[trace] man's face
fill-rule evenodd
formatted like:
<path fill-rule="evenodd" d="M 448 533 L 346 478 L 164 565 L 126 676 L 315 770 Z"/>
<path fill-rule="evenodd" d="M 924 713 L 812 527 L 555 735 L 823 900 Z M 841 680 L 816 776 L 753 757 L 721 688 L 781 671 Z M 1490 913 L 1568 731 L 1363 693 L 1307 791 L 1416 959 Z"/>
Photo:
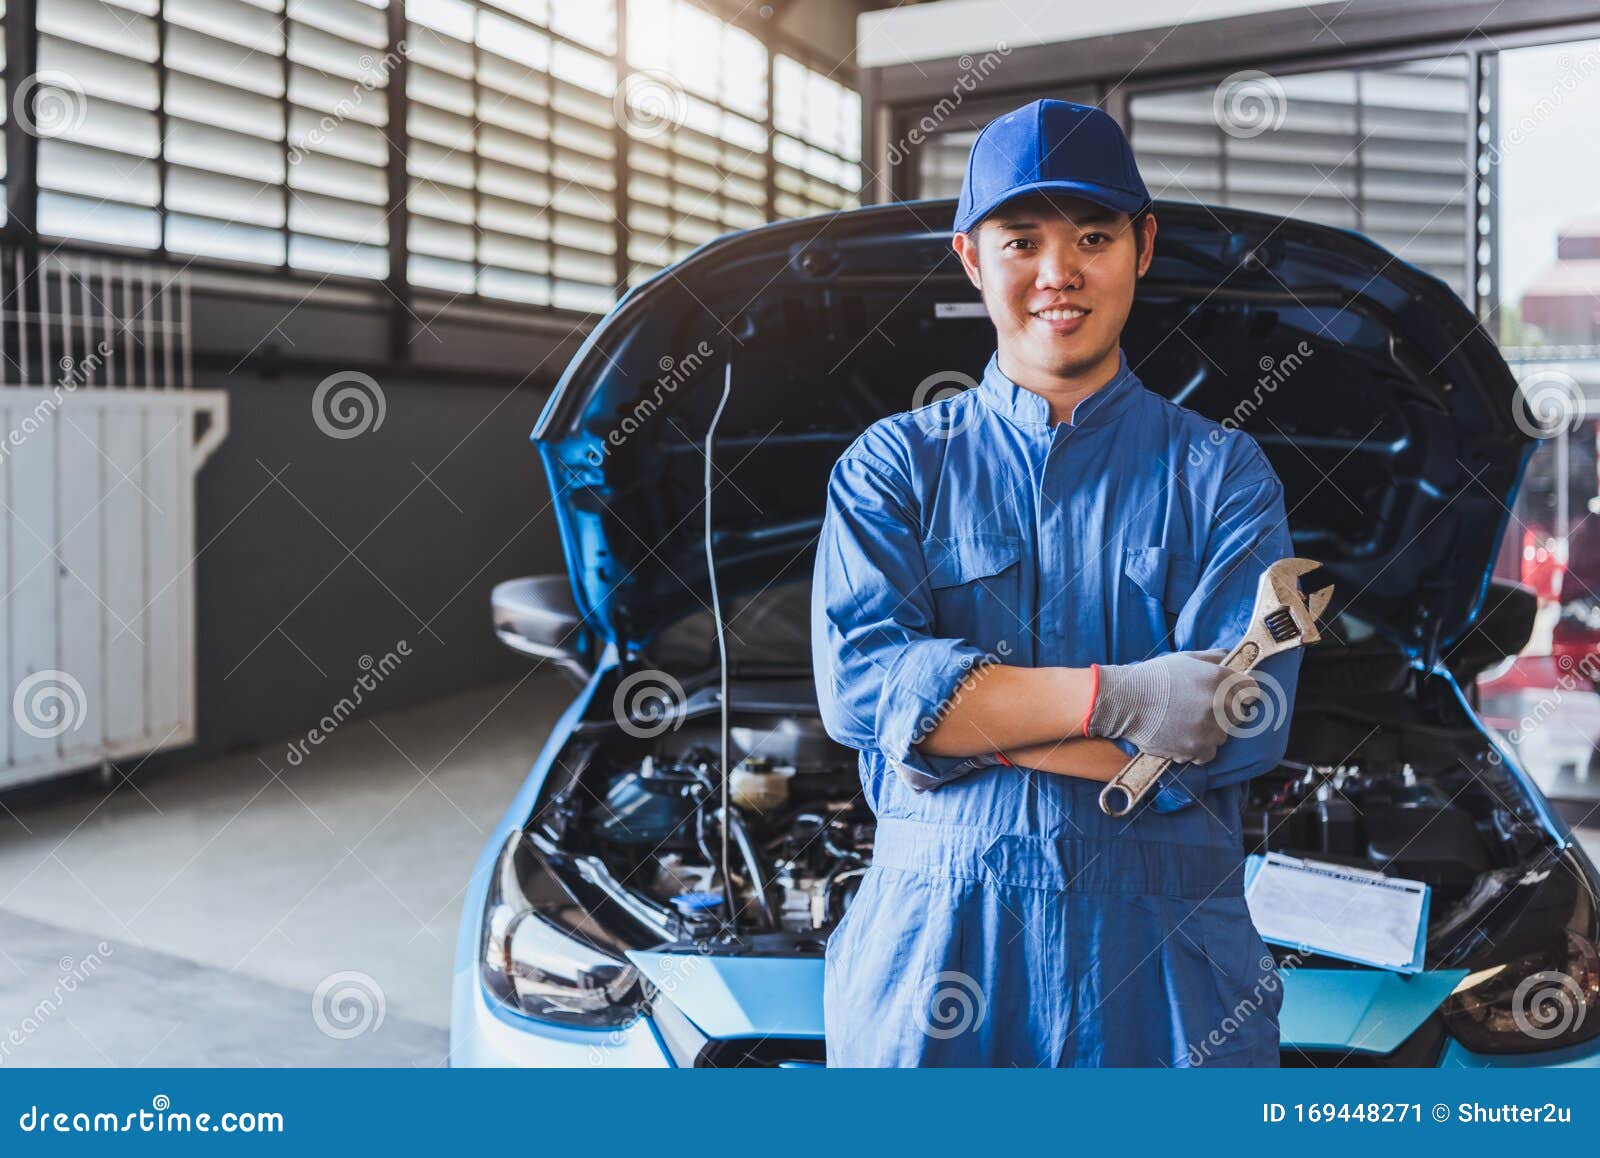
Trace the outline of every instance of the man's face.
<path fill-rule="evenodd" d="M 1071 379 L 1100 371 L 1109 358 L 1114 362 L 1137 282 L 1150 264 L 1156 225 L 1152 213 L 1142 219 L 1143 244 L 1137 248 L 1130 216 L 1078 198 L 1037 193 L 1008 202 L 982 221 L 972 234 L 956 234 L 953 243 L 970 278 L 982 293 L 1004 362 L 1015 376 Z"/>

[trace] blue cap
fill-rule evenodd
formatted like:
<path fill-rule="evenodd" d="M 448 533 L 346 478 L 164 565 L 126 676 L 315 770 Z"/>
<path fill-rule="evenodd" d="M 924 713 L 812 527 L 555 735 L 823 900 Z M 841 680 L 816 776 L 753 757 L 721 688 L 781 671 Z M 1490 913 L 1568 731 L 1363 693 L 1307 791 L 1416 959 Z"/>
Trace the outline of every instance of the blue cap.
<path fill-rule="evenodd" d="M 1131 215 L 1148 206 L 1151 199 L 1139 172 L 1129 140 L 1115 120 L 1099 108 L 1059 100 L 1041 99 L 994 119 L 979 133 L 969 155 L 953 231 L 970 232 L 980 221 L 1006 201 L 1036 191 L 1052 191 L 1079 197 Z"/>

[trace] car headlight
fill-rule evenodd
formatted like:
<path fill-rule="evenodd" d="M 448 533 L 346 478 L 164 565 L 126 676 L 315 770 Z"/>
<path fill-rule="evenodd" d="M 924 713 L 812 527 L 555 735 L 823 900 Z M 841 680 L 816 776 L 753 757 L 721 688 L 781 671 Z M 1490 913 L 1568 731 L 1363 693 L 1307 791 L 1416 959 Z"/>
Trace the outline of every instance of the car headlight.
<path fill-rule="evenodd" d="M 1559 1049 L 1600 1036 L 1600 950 L 1595 933 L 1595 914 L 1586 891 L 1580 891 L 1575 910 L 1565 926 L 1557 925 L 1536 948 L 1502 964 L 1480 970 L 1465 977 L 1440 1008 L 1448 1031 L 1467 1049 L 1482 1054 L 1513 1054 Z"/>
<path fill-rule="evenodd" d="M 507 842 L 497 863 L 484 915 L 481 967 L 484 984 L 498 999 L 527 1016 L 558 1024 L 589 1028 L 607 1028 L 623 1024 L 639 1015 L 642 996 L 639 974 L 631 964 L 600 947 L 581 930 L 593 924 L 525 833 L 518 831 Z"/>

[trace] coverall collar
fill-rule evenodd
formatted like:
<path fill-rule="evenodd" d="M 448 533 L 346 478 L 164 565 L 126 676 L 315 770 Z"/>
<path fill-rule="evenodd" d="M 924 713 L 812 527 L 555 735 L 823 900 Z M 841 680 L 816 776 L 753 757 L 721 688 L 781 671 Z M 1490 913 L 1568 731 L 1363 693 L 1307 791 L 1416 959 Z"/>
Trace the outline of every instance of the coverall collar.
<path fill-rule="evenodd" d="M 1052 426 L 1049 402 L 1042 395 L 1016 384 L 999 369 L 997 350 L 988 361 L 977 389 L 983 400 L 1001 415 L 1020 425 L 1047 429 Z M 1075 429 L 1086 429 L 1111 421 L 1127 404 L 1142 384 L 1129 365 L 1125 351 L 1119 347 L 1119 368 L 1111 380 L 1076 404 L 1068 424 Z"/>

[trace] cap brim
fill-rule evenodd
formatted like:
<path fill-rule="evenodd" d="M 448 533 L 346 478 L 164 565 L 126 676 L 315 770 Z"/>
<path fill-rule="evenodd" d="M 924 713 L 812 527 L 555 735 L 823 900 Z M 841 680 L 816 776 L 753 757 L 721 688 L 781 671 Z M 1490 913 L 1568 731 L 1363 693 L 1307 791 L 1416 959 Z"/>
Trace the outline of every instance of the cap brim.
<path fill-rule="evenodd" d="M 1051 180 L 1025 183 L 1012 188 L 969 211 L 965 218 L 956 222 L 953 232 L 968 233 L 981 221 L 1005 203 L 1036 192 L 1055 192 L 1069 194 L 1130 215 L 1147 206 L 1150 201 L 1134 192 L 1091 182 L 1064 180 Z"/>

